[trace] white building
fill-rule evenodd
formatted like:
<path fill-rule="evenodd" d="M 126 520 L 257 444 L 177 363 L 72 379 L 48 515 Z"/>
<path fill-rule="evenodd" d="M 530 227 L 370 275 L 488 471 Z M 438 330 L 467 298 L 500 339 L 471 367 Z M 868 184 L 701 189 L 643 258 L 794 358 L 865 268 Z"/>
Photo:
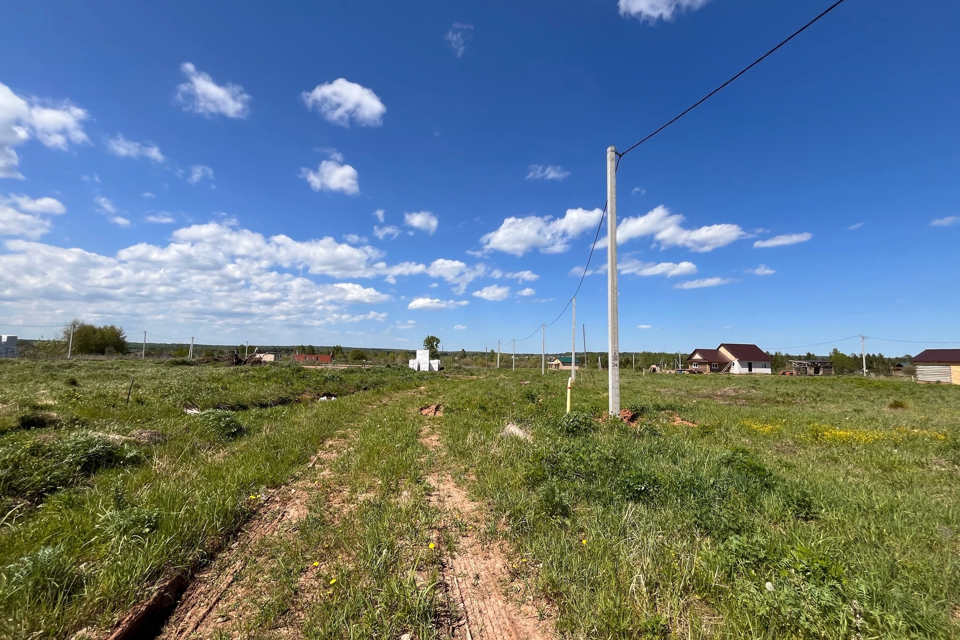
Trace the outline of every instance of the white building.
<path fill-rule="evenodd" d="M 17 336 L 2 335 L 0 338 L 0 358 L 18 358 L 17 345 Z"/>
<path fill-rule="evenodd" d="M 410 368 L 416 371 L 439 371 L 440 367 L 440 359 L 431 360 L 429 350 L 417 350 L 415 359 L 409 359 L 409 368 Z"/>

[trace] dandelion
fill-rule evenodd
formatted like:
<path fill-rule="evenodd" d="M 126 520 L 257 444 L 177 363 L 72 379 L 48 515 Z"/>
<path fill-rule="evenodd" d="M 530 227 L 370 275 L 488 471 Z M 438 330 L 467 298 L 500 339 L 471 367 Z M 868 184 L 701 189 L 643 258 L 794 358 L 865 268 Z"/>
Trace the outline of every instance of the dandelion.
<path fill-rule="evenodd" d="M 332 585 L 336 583 L 337 581 L 337 579 L 336 578 L 332 578 L 329 584 Z"/>
<path fill-rule="evenodd" d="M 318 567 L 320 563 L 318 562 L 314 562 L 313 565 L 314 567 Z"/>
<path fill-rule="evenodd" d="M 522 559 L 521 561 L 522 563 L 526 563 L 527 561 L 526 559 Z"/>
<path fill-rule="evenodd" d="M 583 545 L 586 545 L 587 543 L 587 539 L 583 539 L 582 542 Z"/>
<path fill-rule="evenodd" d="M 429 549 L 431 549 L 431 550 L 435 548 L 435 543 L 431 542 L 429 545 Z"/>

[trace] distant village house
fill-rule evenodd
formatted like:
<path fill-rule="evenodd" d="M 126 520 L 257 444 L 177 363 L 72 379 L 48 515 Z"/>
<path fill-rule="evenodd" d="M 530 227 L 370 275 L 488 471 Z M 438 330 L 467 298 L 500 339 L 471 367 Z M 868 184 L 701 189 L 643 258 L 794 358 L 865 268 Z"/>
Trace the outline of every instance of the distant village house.
<path fill-rule="evenodd" d="M 17 336 L 8 335 L 0 336 L 0 358 L 18 358 L 17 347 Z"/>
<path fill-rule="evenodd" d="M 800 376 L 811 376 L 834 375 L 834 365 L 833 361 L 825 360 L 791 360 L 790 363 L 794 374 Z"/>
<path fill-rule="evenodd" d="M 558 356 L 548 363 L 548 367 L 552 370 L 571 370 L 571 364 L 573 361 L 573 356 Z M 575 363 L 574 368 L 576 371 L 580 369 L 579 363 Z"/>
<path fill-rule="evenodd" d="M 294 362 L 303 363 L 312 363 L 327 364 L 332 363 L 333 358 L 331 354 L 293 354 L 292 358 Z"/>
<path fill-rule="evenodd" d="M 942 383 L 960 385 L 960 349 L 929 349 L 922 352 L 913 358 L 913 363 L 916 369 L 916 376 L 917 382 L 926 383 Z"/>
<path fill-rule="evenodd" d="M 772 374 L 772 358 L 754 344 L 739 344 L 725 343 L 720 345 L 715 349 L 697 349 L 686 359 L 689 369 L 706 373 L 757 374 Z"/>

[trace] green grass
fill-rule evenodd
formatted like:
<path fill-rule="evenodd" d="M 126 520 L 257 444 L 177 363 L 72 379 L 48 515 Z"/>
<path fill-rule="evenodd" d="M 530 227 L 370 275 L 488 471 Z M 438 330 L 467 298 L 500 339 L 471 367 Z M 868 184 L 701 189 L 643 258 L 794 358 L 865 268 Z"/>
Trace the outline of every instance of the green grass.
<path fill-rule="evenodd" d="M 559 607 L 558 629 L 571 637 L 662 637 L 847 638 L 859 631 L 866 638 L 951 638 L 960 635 L 955 612 L 960 600 L 960 488 L 960 389 L 851 378 L 819 379 L 647 376 L 624 374 L 623 403 L 642 415 L 638 426 L 562 417 L 562 379 L 525 372 L 529 385 L 518 385 L 519 374 L 494 375 L 448 392 L 443 441 L 463 471 L 478 478 L 475 487 L 510 524 L 508 536 L 518 550 L 542 563 L 538 587 Z M 605 410 L 604 381 L 588 376 L 577 381 L 574 407 L 596 417 Z M 533 442 L 498 437 L 507 420 L 533 431 Z M 885 410 L 893 397 L 914 408 L 893 412 Z M 675 424 L 677 416 L 698 426 Z"/>
<path fill-rule="evenodd" d="M 87 625 L 107 626 L 165 573 L 204 561 L 254 510 L 263 491 L 305 472 L 317 488 L 307 518 L 292 532 L 262 540 L 251 550 L 242 583 L 258 586 L 249 595 L 255 614 L 223 637 L 270 637 L 271 631 L 296 623 L 311 638 L 372 637 L 435 637 L 445 608 L 437 586 L 440 553 L 454 553 L 458 529 L 449 526 L 437 551 L 427 545 L 445 517 L 426 500 L 428 473 L 449 472 L 491 511 L 485 535 L 504 537 L 514 555 L 529 560 L 528 576 L 566 638 L 959 638 L 960 619 L 960 388 L 871 379 L 646 375 L 623 371 L 622 403 L 638 415 L 637 424 L 598 420 L 606 408 L 605 377 L 591 371 L 576 381 L 573 415 L 564 416 L 566 377 L 530 371 L 487 371 L 470 380 L 391 369 L 332 371 L 286 367 L 234 368 L 105 362 L 0 363 L 0 637 L 63 637 Z M 347 440 L 342 454 L 324 471 L 304 469 L 305 462 L 333 437 Z M 440 436 L 442 447 L 431 452 L 417 440 L 425 422 Z M 415 408 L 442 400 L 444 417 L 424 419 Z M 532 440 L 500 436 L 509 421 L 532 433 Z M 339 395 L 337 402 L 313 401 L 327 392 Z"/>
<path fill-rule="evenodd" d="M 286 481 L 335 431 L 357 420 L 362 408 L 386 392 L 417 386 L 421 380 L 409 370 L 321 371 L 279 366 L 250 368 L 176 367 L 130 362 L 16 363 L 0 365 L 0 522 L 0 637 L 60 637 L 89 624 L 109 625 L 119 613 L 142 598 L 148 586 L 166 572 L 196 565 L 247 518 L 253 506 L 249 496 Z M 19 418 L 39 411 L 58 414 L 54 425 L 24 429 Z M 143 430 L 158 431 L 163 442 L 145 445 L 129 437 Z M 321 394 L 339 394 L 338 401 L 313 402 Z M 131 378 L 135 380 L 130 404 L 125 404 Z M 186 414 L 184 408 L 202 409 L 198 415 Z"/>

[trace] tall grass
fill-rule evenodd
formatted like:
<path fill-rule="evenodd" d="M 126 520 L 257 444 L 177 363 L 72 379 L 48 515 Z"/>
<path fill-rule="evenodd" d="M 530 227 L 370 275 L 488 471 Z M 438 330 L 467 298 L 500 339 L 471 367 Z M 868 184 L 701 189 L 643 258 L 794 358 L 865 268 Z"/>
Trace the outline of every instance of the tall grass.
<path fill-rule="evenodd" d="M 249 497 L 283 482 L 337 430 L 358 420 L 364 407 L 385 392 L 419 385 L 419 376 L 405 369 L 362 371 L 317 371 L 281 366 L 251 368 L 169 367 L 151 363 L 92 361 L 72 363 L 22 363 L 0 366 L 0 500 L 4 500 L 0 529 L 0 637 L 61 637 L 85 625 L 109 626 L 123 610 L 143 598 L 148 586 L 163 574 L 195 566 L 250 514 L 256 503 Z M 35 411 L 56 412 L 60 419 L 55 426 L 22 429 L 19 416 Z M 163 436 L 146 443 L 133 437 L 145 429 Z M 340 395 L 338 401 L 315 402 L 323 393 Z M 130 404 L 125 404 L 131 378 L 135 379 Z M 185 408 L 203 410 L 197 415 L 185 413 Z M 374 393 L 349 395 L 364 388 Z"/>

